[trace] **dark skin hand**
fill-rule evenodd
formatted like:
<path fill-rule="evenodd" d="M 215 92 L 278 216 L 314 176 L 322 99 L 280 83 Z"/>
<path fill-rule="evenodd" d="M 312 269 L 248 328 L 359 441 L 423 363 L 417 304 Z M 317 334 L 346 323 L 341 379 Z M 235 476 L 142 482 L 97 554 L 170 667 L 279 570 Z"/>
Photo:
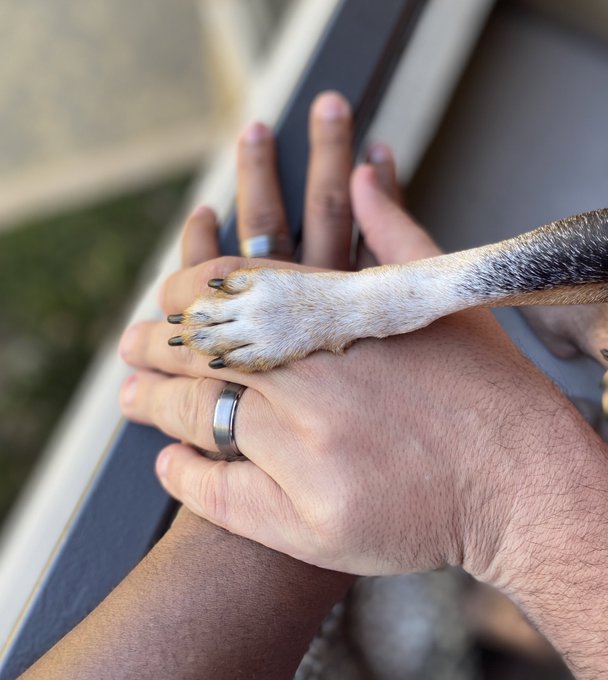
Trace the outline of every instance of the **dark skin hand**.
<path fill-rule="evenodd" d="M 142 562 L 93 612 L 22 677 L 32 679 L 70 678 L 103 680 L 172 678 L 181 680 L 251 678 L 291 678 L 319 625 L 333 604 L 343 598 L 353 579 L 338 573 L 309 566 L 229 533 L 182 509 L 168 532 Z"/>

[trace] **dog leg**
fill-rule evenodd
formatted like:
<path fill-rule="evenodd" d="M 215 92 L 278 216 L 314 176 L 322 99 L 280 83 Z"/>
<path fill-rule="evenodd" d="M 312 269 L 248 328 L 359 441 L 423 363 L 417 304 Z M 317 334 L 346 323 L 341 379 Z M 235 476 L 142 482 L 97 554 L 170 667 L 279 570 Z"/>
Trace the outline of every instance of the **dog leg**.
<path fill-rule="evenodd" d="M 170 321 L 182 324 L 182 333 L 171 341 L 217 357 L 211 365 L 215 367 L 230 366 L 249 371 L 264 370 L 293 361 L 320 349 L 339 352 L 355 340 L 364 337 L 384 337 L 416 330 L 445 315 L 476 306 L 504 306 L 538 304 L 580 304 L 608 302 L 608 208 L 568 218 L 512 239 L 488 246 L 414 262 L 401 266 L 384 266 L 353 273 L 304 273 L 292 270 L 262 269 L 244 269 L 233 272 L 223 280 L 213 280 L 209 284 L 218 290 L 216 294 L 199 298 L 182 314 L 169 317 Z"/>

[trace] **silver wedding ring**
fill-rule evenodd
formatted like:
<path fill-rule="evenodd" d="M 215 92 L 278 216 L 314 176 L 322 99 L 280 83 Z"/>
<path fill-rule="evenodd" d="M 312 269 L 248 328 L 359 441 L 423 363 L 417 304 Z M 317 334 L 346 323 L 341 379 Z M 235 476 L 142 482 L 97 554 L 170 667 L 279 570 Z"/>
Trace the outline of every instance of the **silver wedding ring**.
<path fill-rule="evenodd" d="M 238 448 L 235 440 L 234 431 L 235 417 L 238 404 L 241 396 L 247 387 L 236 383 L 227 383 L 221 392 L 215 407 L 213 419 L 213 430 L 214 440 L 223 460 L 232 461 L 245 457 Z"/>
<path fill-rule="evenodd" d="M 240 252 L 242 256 L 249 258 L 260 258 L 279 255 L 282 256 L 287 256 L 291 254 L 290 238 L 285 234 L 263 234 L 244 239 L 240 241 Z"/>

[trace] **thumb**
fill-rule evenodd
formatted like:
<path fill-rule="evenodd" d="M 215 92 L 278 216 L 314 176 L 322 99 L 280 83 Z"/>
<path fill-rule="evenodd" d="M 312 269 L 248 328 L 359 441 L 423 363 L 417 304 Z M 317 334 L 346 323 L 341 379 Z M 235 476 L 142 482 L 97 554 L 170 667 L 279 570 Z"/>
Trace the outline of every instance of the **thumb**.
<path fill-rule="evenodd" d="M 380 264 L 401 264 L 413 260 L 436 256 L 442 252 L 423 228 L 417 224 L 411 216 L 402 209 L 384 189 L 378 176 L 377 169 L 370 165 L 361 165 L 354 171 L 351 181 L 351 193 L 354 215 L 360 226 L 366 245 L 376 258 Z"/>
<path fill-rule="evenodd" d="M 187 445 L 173 444 L 162 450 L 157 458 L 156 472 L 162 485 L 168 493 L 180 501 L 194 513 L 231 532 L 295 557 L 293 543 L 289 538 L 292 529 L 297 523 L 296 514 L 289 499 L 281 488 L 269 475 L 249 461 L 236 462 L 214 461 L 204 457 Z"/>

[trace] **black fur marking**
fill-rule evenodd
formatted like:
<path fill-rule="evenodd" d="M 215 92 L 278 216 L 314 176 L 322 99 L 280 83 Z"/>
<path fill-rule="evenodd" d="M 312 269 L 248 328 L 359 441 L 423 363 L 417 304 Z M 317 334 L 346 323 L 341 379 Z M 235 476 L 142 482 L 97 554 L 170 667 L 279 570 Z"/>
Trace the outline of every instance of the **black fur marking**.
<path fill-rule="evenodd" d="M 601 209 L 560 220 L 510 240 L 498 243 L 479 261 L 472 265 L 462 286 L 463 293 L 468 296 L 488 298 L 529 293 L 567 286 L 577 286 L 594 283 L 608 283 L 608 209 Z"/>

